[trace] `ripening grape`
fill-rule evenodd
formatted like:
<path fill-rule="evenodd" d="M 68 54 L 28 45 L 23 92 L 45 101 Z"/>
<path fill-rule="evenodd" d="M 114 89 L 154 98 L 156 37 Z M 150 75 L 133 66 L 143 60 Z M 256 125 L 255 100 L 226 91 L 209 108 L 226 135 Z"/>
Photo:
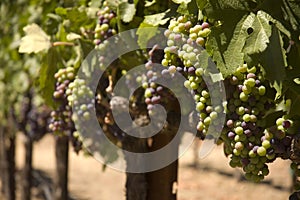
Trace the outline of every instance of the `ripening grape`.
<path fill-rule="evenodd" d="M 275 157 L 274 147 L 272 144 L 274 137 L 270 132 L 263 127 L 259 126 L 257 122 L 260 121 L 267 111 L 265 108 L 275 106 L 269 102 L 273 101 L 265 96 L 269 87 L 267 82 L 262 79 L 261 73 L 259 67 L 249 67 L 245 64 L 242 66 L 237 68 L 236 72 L 226 80 L 228 85 L 227 92 L 228 103 L 227 108 L 227 117 L 226 130 L 222 136 L 227 154 L 231 156 L 231 165 L 237 167 L 242 167 L 245 172 L 245 177 L 248 179 L 256 182 L 262 180 L 268 173 L 268 167 L 266 163 L 273 161 Z M 241 146 L 245 147 L 241 151 Z"/>
<path fill-rule="evenodd" d="M 116 23 L 113 21 L 116 21 L 116 14 L 106 5 L 106 2 L 104 2 L 104 7 L 100 10 L 99 10 L 97 14 L 98 18 L 98 22 L 95 29 L 95 33 L 94 36 L 95 40 L 94 41 L 95 45 L 100 45 L 103 41 L 116 34 L 117 32 L 116 28 L 113 28 L 116 26 L 112 23 Z"/>

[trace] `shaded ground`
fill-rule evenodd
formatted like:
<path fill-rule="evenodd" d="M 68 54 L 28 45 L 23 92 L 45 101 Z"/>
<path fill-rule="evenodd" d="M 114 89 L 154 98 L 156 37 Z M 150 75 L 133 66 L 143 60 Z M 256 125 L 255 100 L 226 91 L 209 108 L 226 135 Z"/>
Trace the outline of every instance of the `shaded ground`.
<path fill-rule="evenodd" d="M 190 149 L 180 160 L 179 176 L 178 195 L 178 200 L 212 200 L 238 200 L 242 199 L 253 200 L 263 200 L 267 199 L 282 200 L 288 199 L 291 180 L 288 161 L 277 160 L 275 163 L 270 165 L 270 174 L 265 181 L 259 184 L 249 183 L 242 178 L 240 170 L 230 168 L 228 164 L 228 160 L 223 154 L 222 147 L 217 147 L 209 156 L 202 160 L 199 160 L 197 168 L 193 167 L 193 149 Z M 81 154 L 77 156 L 74 152 L 70 152 L 70 190 L 72 199 L 81 200 L 120 200 L 125 199 L 125 193 L 124 189 L 125 179 L 125 175 L 121 173 L 108 168 L 103 173 L 101 164 L 91 157 L 85 157 Z M 54 153 L 54 140 L 52 136 L 48 135 L 35 145 L 34 158 L 34 168 L 39 170 L 34 171 L 35 176 L 45 179 L 49 182 L 54 175 L 55 162 Z M 19 169 L 22 165 L 24 152 L 21 145 L 18 144 L 17 155 L 17 165 Z M 33 194 L 38 197 L 38 191 L 35 187 Z M 35 200 L 46 198 L 41 196 L 34 199 Z M 21 138 L 19 138 L 17 143 L 22 143 Z M 50 192 L 45 186 L 43 190 Z M 40 185 L 40 189 L 44 186 Z"/>

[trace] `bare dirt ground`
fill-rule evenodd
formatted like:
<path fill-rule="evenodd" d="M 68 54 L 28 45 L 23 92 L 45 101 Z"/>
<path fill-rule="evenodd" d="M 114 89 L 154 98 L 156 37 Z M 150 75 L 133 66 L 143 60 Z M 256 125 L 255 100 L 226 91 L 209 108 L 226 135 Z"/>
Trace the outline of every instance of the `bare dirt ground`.
<path fill-rule="evenodd" d="M 251 200 L 283 200 L 288 199 L 291 182 L 291 178 L 288 161 L 277 160 L 274 164 L 270 164 L 270 174 L 261 184 L 256 184 L 245 181 L 241 177 L 242 171 L 230 168 L 228 164 L 228 160 L 223 154 L 221 146 L 214 149 L 212 153 L 204 159 L 198 161 L 198 168 L 192 167 L 193 163 L 193 152 L 192 148 L 180 158 L 178 196 L 178 200 L 240 200 L 244 199 Z M 103 173 L 101 164 L 91 157 L 85 157 L 81 154 L 77 155 L 70 149 L 70 172 L 69 176 L 71 197 L 77 200 L 125 200 L 125 193 L 124 189 L 125 179 L 125 175 L 112 169 L 108 168 Z M 54 151 L 54 138 L 50 135 L 45 137 L 34 146 L 34 160 L 33 162 L 34 168 L 46 172 L 47 176 L 54 177 L 55 162 Z M 18 138 L 17 165 L 20 169 L 23 163 L 24 151 L 22 147 L 22 139 Z M 42 199 L 35 196 L 35 200 Z M 35 189 L 32 193 L 36 194 Z"/>

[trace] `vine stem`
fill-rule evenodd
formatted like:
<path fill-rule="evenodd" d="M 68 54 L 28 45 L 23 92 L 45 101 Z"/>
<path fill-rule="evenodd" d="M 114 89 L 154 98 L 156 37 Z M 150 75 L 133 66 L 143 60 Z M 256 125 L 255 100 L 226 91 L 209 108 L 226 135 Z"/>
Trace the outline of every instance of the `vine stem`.
<path fill-rule="evenodd" d="M 57 46 L 75 46 L 75 44 L 71 42 L 70 42 L 56 41 L 58 42 L 54 42 L 53 41 L 52 46 L 56 47 Z"/>

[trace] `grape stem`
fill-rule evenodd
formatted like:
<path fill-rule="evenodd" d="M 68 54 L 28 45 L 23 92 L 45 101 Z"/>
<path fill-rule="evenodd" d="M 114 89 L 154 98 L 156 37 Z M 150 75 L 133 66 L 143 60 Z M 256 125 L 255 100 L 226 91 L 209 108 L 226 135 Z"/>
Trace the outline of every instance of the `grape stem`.
<path fill-rule="evenodd" d="M 52 46 L 56 47 L 57 46 L 74 46 L 75 44 L 71 42 L 70 42 L 56 41 L 58 42 L 54 42 L 53 41 Z"/>

